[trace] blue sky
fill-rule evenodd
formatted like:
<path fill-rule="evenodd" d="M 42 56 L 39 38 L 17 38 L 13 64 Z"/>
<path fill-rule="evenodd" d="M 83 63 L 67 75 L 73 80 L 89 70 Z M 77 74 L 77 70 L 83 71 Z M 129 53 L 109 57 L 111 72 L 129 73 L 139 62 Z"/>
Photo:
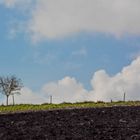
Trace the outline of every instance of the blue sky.
<path fill-rule="evenodd" d="M 9 75 L 13 74 L 21 78 L 25 86 L 31 90 L 37 92 L 46 84 L 53 82 L 56 83 L 66 77 L 70 77 L 76 79 L 76 81 L 81 83 L 86 90 L 91 90 L 92 88 L 91 81 L 94 74 L 100 70 L 105 70 L 108 75 L 113 76 L 122 71 L 123 68 L 128 65 L 139 56 L 140 48 L 140 41 L 139 31 L 134 28 L 135 26 L 140 27 L 134 23 L 128 22 L 133 19 L 129 18 L 123 21 L 116 19 L 117 24 L 112 23 L 113 18 L 108 16 L 103 20 L 110 20 L 98 26 L 100 27 L 94 26 L 94 20 L 96 23 L 96 18 L 94 14 L 95 10 L 85 13 L 85 16 L 81 17 L 78 13 L 75 18 L 68 14 L 73 12 L 65 10 L 60 12 L 60 10 L 63 5 L 67 6 L 65 2 L 61 0 L 56 3 L 49 0 L 45 1 L 30 1 L 25 2 L 22 0 L 20 2 L 16 0 L 1 0 L 0 9 L 0 75 Z M 127 6 L 119 1 L 118 10 L 121 6 L 125 9 L 122 12 L 134 15 L 136 11 L 128 11 L 130 5 Z M 88 5 L 86 1 L 82 0 L 81 2 L 86 3 L 85 8 L 83 5 L 83 12 L 88 7 L 88 9 L 93 7 L 88 6 L 93 4 L 95 2 L 89 0 L 90 5 Z M 76 2 L 72 1 L 69 6 L 75 5 L 75 12 L 81 10 Z M 123 27 L 125 24 L 130 26 L 131 29 Z M 61 17 L 62 13 L 66 11 L 67 14 Z M 70 16 L 70 20 L 68 23 L 66 18 Z M 115 11 L 118 17 L 122 15 Z M 82 23 L 84 18 L 87 20 L 84 24 Z M 95 8 L 99 14 L 97 6 L 95 4 Z M 54 11 L 54 7 L 60 7 Z M 112 2 L 107 1 L 108 5 Z M 140 19 L 137 16 L 135 20 Z M 42 9 L 41 14 L 39 8 Z M 128 3 L 133 3 L 129 0 Z M 85 18 L 89 15 L 90 18 Z M 57 20 L 57 13 L 59 18 Z M 98 17 L 102 16 L 97 14 Z M 99 4 L 102 4 L 101 0 Z M 47 7 L 49 11 L 46 11 Z M 136 22 L 139 23 L 139 20 Z M 108 26 L 103 27 L 104 25 Z"/>

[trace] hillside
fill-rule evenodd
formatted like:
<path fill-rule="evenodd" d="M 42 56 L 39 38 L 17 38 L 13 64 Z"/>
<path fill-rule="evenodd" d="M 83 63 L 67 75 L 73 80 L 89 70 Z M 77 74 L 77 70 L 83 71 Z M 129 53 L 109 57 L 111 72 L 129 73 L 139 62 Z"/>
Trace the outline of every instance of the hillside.
<path fill-rule="evenodd" d="M 136 139 L 140 139 L 140 106 L 131 106 L 121 107 L 112 107 L 92 108 L 70 109 L 65 109 L 45 111 L 41 111 L 27 112 L 18 113 L 0 114 L 0 140 L 26 140 L 24 139 L 31 140 L 69 140 L 94 140 L 92 139 L 99 140 L 112 140 L 117 139 L 115 140 L 129 139 L 127 140 Z"/>

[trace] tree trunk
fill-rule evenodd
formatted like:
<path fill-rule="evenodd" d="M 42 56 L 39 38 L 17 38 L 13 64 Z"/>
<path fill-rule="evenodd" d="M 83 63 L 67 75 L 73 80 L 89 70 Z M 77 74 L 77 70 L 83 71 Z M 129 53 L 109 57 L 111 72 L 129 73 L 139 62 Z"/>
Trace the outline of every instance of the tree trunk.
<path fill-rule="evenodd" d="M 7 97 L 6 104 L 8 107 L 8 101 L 9 95 L 5 96 Z"/>

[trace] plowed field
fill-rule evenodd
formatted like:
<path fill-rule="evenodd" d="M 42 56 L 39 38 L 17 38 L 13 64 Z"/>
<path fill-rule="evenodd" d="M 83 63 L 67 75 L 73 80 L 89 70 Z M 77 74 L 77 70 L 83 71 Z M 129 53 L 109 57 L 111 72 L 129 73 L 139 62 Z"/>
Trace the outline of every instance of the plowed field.
<path fill-rule="evenodd" d="M 18 113 L 0 114 L 0 140 L 95 140 L 140 140 L 140 106 L 128 106 L 126 107 L 115 107 L 93 108 L 70 109 L 51 110 L 49 111 L 24 112 Z"/>

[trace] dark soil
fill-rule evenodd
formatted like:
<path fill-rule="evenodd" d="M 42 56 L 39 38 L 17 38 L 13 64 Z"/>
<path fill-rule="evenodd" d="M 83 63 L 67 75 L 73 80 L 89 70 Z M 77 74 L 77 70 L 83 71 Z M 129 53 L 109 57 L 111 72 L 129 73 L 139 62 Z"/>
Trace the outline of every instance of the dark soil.
<path fill-rule="evenodd" d="M 7 114 L 0 114 L 0 140 L 95 140 L 140 140 L 140 106 L 138 107 L 130 106 L 132 107 L 117 107 L 97 108 L 75 109 L 54 110 L 48 111 L 27 112 Z"/>

